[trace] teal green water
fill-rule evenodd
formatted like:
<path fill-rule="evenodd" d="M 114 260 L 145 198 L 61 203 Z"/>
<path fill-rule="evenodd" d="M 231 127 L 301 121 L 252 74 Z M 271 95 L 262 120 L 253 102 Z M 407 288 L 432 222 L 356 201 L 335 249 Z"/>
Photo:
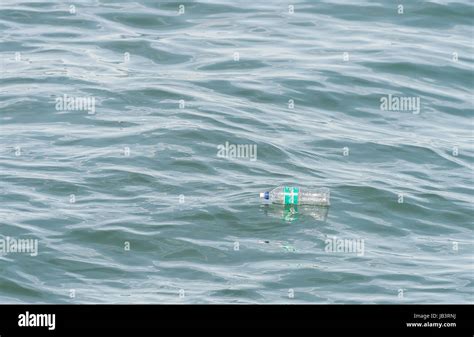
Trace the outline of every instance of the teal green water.
<path fill-rule="evenodd" d="M 38 239 L 38 256 L 24 252 L 0 251 L 0 303 L 473 303 L 473 63 L 473 5 L 468 1 L 404 1 L 403 15 L 393 1 L 290 1 L 251 1 L 75 1 L 75 8 L 61 1 L 0 1 L 0 242 L 9 239 Z M 258 193 L 283 184 L 307 188 L 325 186 L 331 188 L 331 208 L 288 208 L 260 203 Z M 57 108 L 57 99 L 66 95 L 78 101 L 81 97 L 95 98 L 94 110 Z M 381 108 L 382 97 L 418 98 L 420 109 Z M 359 250 L 330 248 L 331 242 L 356 242 Z M 219 154 L 219 146 L 244 145 L 240 152 Z"/>

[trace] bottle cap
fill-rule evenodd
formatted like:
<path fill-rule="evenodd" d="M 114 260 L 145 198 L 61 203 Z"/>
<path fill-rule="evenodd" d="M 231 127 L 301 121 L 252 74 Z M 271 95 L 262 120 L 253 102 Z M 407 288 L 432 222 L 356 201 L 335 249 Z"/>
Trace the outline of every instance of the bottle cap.
<path fill-rule="evenodd" d="M 264 192 L 261 192 L 259 195 L 260 198 L 264 198 L 265 194 Z"/>

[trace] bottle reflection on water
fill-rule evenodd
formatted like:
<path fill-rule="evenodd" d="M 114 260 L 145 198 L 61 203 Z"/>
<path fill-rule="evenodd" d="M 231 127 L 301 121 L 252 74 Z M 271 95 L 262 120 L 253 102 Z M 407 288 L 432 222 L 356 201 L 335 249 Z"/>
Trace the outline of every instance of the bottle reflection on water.
<path fill-rule="evenodd" d="M 319 221 L 326 221 L 327 216 L 329 208 L 321 206 L 293 205 L 287 205 L 263 204 L 261 208 L 265 215 L 283 220 L 283 221 L 291 223 L 299 219 L 301 220 L 306 219 L 313 219 Z"/>

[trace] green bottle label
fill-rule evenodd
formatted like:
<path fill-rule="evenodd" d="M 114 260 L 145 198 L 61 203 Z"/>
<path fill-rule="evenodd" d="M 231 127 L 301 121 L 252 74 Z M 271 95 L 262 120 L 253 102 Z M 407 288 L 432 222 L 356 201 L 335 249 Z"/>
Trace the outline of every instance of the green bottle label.
<path fill-rule="evenodd" d="M 286 187 L 285 185 L 284 190 L 284 202 L 286 205 L 291 204 L 298 204 L 298 198 L 299 188 L 295 187 Z"/>

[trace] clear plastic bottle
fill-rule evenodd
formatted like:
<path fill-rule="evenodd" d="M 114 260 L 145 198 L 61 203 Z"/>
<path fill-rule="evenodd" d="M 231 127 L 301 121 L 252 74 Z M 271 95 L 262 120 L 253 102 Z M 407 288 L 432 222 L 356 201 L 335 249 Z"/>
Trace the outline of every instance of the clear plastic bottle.
<path fill-rule="evenodd" d="M 330 206 L 330 190 L 327 188 L 319 188 L 310 190 L 302 189 L 298 187 L 286 186 L 279 186 L 271 191 L 265 192 L 260 193 L 260 198 L 271 201 L 271 202 L 276 204 L 291 205 L 307 205 Z"/>

